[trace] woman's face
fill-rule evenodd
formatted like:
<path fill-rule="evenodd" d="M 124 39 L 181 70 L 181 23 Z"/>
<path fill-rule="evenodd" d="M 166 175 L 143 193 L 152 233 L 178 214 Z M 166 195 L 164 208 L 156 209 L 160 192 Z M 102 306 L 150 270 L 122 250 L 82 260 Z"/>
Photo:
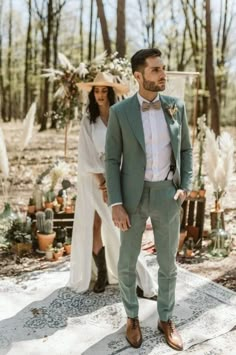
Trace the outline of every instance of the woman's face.
<path fill-rule="evenodd" d="M 98 106 L 109 106 L 108 93 L 108 87 L 95 87 L 94 90 L 94 94 L 96 102 L 97 102 Z"/>

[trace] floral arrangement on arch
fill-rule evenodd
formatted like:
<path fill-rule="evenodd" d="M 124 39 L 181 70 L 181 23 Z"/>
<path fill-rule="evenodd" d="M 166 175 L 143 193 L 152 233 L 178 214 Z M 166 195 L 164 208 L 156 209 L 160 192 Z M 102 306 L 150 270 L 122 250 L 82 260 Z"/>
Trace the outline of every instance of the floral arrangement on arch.
<path fill-rule="evenodd" d="M 133 77 L 131 67 L 127 58 L 117 58 L 117 52 L 108 57 L 106 52 L 103 53 L 95 57 L 91 62 L 87 63 L 81 62 L 76 68 L 63 53 L 58 53 L 59 65 L 59 69 L 51 68 L 43 69 L 44 73 L 41 77 L 50 78 L 48 79 L 56 84 L 56 89 L 54 97 L 58 102 L 60 114 L 58 111 L 56 118 L 62 122 L 62 127 L 64 125 L 78 116 L 78 107 L 82 108 L 81 112 L 83 113 L 84 105 L 88 98 L 81 92 L 76 84 L 81 81 L 86 82 L 93 81 L 96 75 L 100 71 L 104 71 L 113 75 L 114 81 L 128 85 L 130 87 L 130 91 L 134 91 L 136 87 L 135 81 Z"/>

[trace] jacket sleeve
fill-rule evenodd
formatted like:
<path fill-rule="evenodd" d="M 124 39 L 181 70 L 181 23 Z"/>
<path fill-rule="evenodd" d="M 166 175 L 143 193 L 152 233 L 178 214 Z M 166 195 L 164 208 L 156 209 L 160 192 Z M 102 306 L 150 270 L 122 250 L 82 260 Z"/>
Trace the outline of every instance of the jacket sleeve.
<path fill-rule="evenodd" d="M 190 191 L 191 190 L 192 178 L 192 148 L 190 140 L 190 136 L 186 112 L 185 105 L 183 105 L 182 112 L 182 122 L 181 143 L 181 149 L 180 153 L 181 167 L 181 188 L 185 190 Z"/>
<path fill-rule="evenodd" d="M 121 188 L 120 169 L 122 153 L 123 149 L 122 148 L 122 134 L 117 114 L 113 107 L 111 107 L 110 112 L 107 131 L 106 137 L 105 154 L 105 164 L 106 178 L 108 193 L 109 205 L 123 202 Z"/>

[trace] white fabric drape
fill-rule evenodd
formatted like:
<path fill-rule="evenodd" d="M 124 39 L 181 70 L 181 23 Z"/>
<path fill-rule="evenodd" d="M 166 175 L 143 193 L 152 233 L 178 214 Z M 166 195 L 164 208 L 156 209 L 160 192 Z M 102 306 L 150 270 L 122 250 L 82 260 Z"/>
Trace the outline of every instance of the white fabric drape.
<path fill-rule="evenodd" d="M 119 229 L 115 227 L 112 220 L 111 209 L 103 201 L 101 192 L 98 188 L 94 173 L 104 173 L 105 169 L 104 159 L 105 153 L 105 145 L 106 127 L 99 117 L 94 125 L 90 123 L 86 115 L 81 123 L 78 152 L 78 188 L 72 237 L 72 245 L 69 286 L 79 292 L 83 292 L 88 289 L 92 276 L 92 268 L 96 273 L 92 257 L 93 229 L 94 214 L 96 210 L 102 219 L 102 238 L 105 249 L 109 283 L 118 283 L 117 272 L 117 267 L 119 254 L 120 236 Z M 152 278 L 141 251 L 137 264 L 137 283 L 143 290 L 145 296 L 150 297 L 157 293 L 157 284 Z"/>

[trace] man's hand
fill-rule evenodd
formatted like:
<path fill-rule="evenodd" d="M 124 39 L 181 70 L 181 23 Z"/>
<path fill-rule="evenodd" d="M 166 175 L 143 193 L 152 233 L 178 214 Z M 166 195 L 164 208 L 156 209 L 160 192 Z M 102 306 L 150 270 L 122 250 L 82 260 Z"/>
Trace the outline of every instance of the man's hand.
<path fill-rule="evenodd" d="M 112 217 L 114 225 L 123 231 L 127 231 L 131 226 L 130 222 L 129 217 L 126 211 L 122 205 L 114 205 L 116 206 L 112 206 Z"/>
<path fill-rule="evenodd" d="M 180 199 L 181 203 L 182 204 L 184 200 L 185 200 L 187 196 L 187 192 L 181 189 L 179 189 L 175 192 L 177 193 L 174 195 L 174 200 L 176 200 Z"/>

